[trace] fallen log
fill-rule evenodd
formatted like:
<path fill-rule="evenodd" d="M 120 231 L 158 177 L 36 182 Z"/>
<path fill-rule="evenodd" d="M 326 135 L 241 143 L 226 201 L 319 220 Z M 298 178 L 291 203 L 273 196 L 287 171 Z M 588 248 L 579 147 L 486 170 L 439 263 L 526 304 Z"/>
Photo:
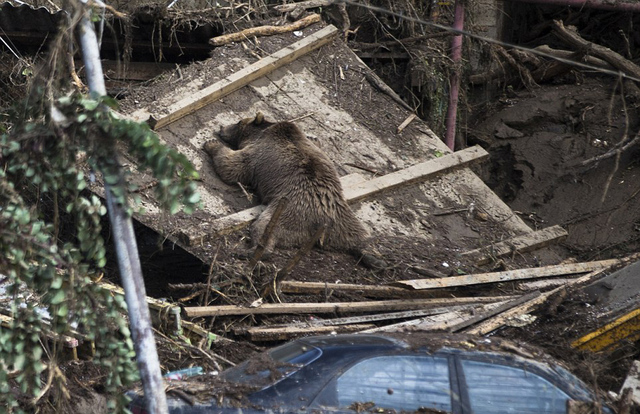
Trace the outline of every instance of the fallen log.
<path fill-rule="evenodd" d="M 321 19 L 319 14 L 312 14 L 291 24 L 280 26 L 269 25 L 250 28 L 237 32 L 223 35 L 212 38 L 209 40 L 209 44 L 213 46 L 219 46 L 234 42 L 246 40 L 255 36 L 267 36 L 285 33 L 299 30 L 312 24 L 319 22 Z"/>
<path fill-rule="evenodd" d="M 570 28 L 566 28 L 561 21 L 553 20 L 553 32 L 562 40 L 582 51 L 587 51 L 593 55 L 607 62 L 625 74 L 632 76 L 638 80 L 640 79 L 640 67 L 617 53 L 608 48 L 584 39 L 574 30 Z"/>
<path fill-rule="evenodd" d="M 542 52 L 543 56 L 547 56 L 555 58 L 573 60 L 576 52 L 568 50 L 554 49 L 547 45 L 542 45 L 534 48 L 535 51 Z M 581 53 L 580 61 L 593 66 L 610 70 L 614 68 L 611 65 L 605 61 L 599 58 Z"/>
<path fill-rule="evenodd" d="M 394 282 L 394 285 L 404 286 L 416 289 L 429 289 L 446 288 L 491 283 L 497 283 L 529 279 L 558 276 L 573 274 L 585 273 L 599 269 L 607 268 L 622 264 L 630 259 L 627 258 L 623 259 L 613 259 L 589 262 L 547 266 L 542 267 L 521 269 L 497 272 L 485 273 L 451 277 L 440 279 L 425 279 L 407 280 Z"/>
<path fill-rule="evenodd" d="M 392 310 L 406 310 L 440 306 L 479 303 L 491 303 L 499 301 L 512 299 L 513 297 L 502 296 L 498 297 L 481 297 L 473 298 L 469 297 L 455 298 L 414 299 L 379 301 L 349 302 L 323 303 L 300 303 L 278 304 L 266 304 L 256 307 L 245 307 L 234 305 L 187 307 L 183 308 L 185 315 L 190 318 L 208 316 L 240 315 L 275 314 L 295 314 L 369 312 Z"/>

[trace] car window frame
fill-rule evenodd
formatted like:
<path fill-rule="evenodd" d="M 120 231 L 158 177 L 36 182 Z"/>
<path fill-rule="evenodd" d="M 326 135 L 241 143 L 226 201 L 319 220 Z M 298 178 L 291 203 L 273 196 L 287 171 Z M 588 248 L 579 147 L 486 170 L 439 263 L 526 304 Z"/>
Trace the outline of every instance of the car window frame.
<path fill-rule="evenodd" d="M 462 351 L 451 353 L 455 360 L 455 364 L 459 383 L 459 394 L 461 397 L 461 408 L 463 414 L 468 414 L 473 413 L 469 394 L 469 390 L 462 365 L 463 360 L 481 362 L 521 369 L 544 379 L 569 396 L 569 400 L 577 400 L 575 388 L 567 389 L 565 382 L 557 378 L 558 375 L 541 368 L 535 364 L 523 359 L 518 359 L 514 356 L 486 352 L 482 353 L 475 352 L 471 353 Z"/>
<path fill-rule="evenodd" d="M 454 355 L 447 353 L 420 351 L 393 350 L 374 354 L 356 360 L 336 371 L 333 375 L 323 386 L 308 406 L 310 411 L 331 409 L 337 412 L 343 412 L 345 407 L 334 406 L 336 407 L 325 406 L 318 403 L 319 400 L 327 387 L 331 386 L 341 376 L 356 365 L 365 361 L 380 357 L 401 356 L 424 357 L 442 358 L 447 360 L 450 389 L 452 394 L 451 401 L 451 414 L 463 414 L 460 392 L 460 386 L 457 373 L 456 360 Z M 459 397 L 453 398 L 454 394 Z"/>

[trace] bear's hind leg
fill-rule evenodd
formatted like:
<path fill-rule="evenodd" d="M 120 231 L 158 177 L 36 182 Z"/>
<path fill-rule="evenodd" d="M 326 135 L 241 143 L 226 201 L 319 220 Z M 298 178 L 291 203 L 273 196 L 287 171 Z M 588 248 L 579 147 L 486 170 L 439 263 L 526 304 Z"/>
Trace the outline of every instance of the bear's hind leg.
<path fill-rule="evenodd" d="M 257 248 L 261 246 L 263 250 L 262 257 L 267 260 L 272 253 L 278 241 L 278 227 L 280 226 L 279 219 L 284 208 L 286 208 L 286 200 L 282 199 L 277 202 L 269 204 L 252 225 L 251 232 L 253 245 Z M 273 220 L 274 216 L 279 216 Z"/>

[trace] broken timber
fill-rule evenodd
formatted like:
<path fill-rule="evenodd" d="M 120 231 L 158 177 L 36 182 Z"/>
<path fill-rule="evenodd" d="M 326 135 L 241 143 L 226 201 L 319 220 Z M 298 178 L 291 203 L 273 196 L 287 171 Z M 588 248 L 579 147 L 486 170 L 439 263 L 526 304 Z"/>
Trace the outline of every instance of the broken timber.
<path fill-rule="evenodd" d="M 455 168 L 461 168 L 484 159 L 488 157 L 488 153 L 478 145 L 452 153 L 373 179 L 352 184 L 344 189 L 344 195 L 347 202 L 352 203 L 373 195 L 408 184 L 425 180 L 429 177 Z M 199 230 L 181 231 L 178 235 L 179 240 L 189 246 L 199 245 L 212 236 L 224 235 L 248 226 L 264 210 L 264 206 L 257 206 L 215 220 L 211 223 L 211 227 L 206 233 Z"/>
<path fill-rule="evenodd" d="M 433 295 L 431 292 L 422 292 L 402 287 L 379 285 L 369 285 L 338 283 L 316 282 L 284 281 L 280 285 L 280 290 L 285 293 L 308 294 L 328 294 L 332 292 L 342 292 L 357 293 L 366 297 L 385 298 L 394 298 L 411 297 Z"/>
<path fill-rule="evenodd" d="M 388 332 L 394 332 L 403 331 L 409 328 L 415 330 L 433 331 L 446 330 L 453 326 L 463 323 L 476 313 L 484 313 L 501 306 L 508 301 L 503 301 L 499 302 L 486 304 L 470 309 L 453 311 L 412 320 L 361 331 L 363 333 Z"/>
<path fill-rule="evenodd" d="M 482 265 L 490 262 L 494 259 L 512 254 L 516 252 L 522 253 L 535 250 L 549 245 L 552 243 L 566 238 L 568 234 L 566 230 L 557 225 L 519 236 L 478 249 L 462 253 L 461 257 L 470 260 L 477 265 Z"/>
<path fill-rule="evenodd" d="M 496 283 L 573 274 L 585 273 L 599 269 L 609 268 L 623 262 L 619 259 L 606 260 L 580 263 L 575 263 L 534 268 L 512 270 L 506 271 L 457 276 L 439 279 L 420 279 L 400 281 L 394 282 L 395 285 L 410 287 L 414 289 L 429 289 L 446 288 L 491 283 Z"/>
<path fill-rule="evenodd" d="M 398 312 L 349 317 L 328 319 L 314 320 L 285 325 L 281 325 L 262 327 L 253 327 L 246 329 L 237 329 L 234 334 L 248 334 L 252 340 L 266 340 L 264 339 L 279 340 L 286 339 L 304 333 L 305 335 L 322 333 L 332 329 L 338 331 L 342 325 L 356 326 L 361 330 L 372 328 L 375 326 L 366 326 L 372 322 L 378 321 L 421 317 L 435 315 L 457 311 L 470 309 L 475 305 L 463 305 Z"/>
<path fill-rule="evenodd" d="M 319 303 L 264 304 L 258 307 L 245 307 L 234 305 L 191 307 L 184 307 L 185 316 L 193 318 L 195 317 L 212 316 L 235 315 L 274 314 L 292 314 L 368 312 L 391 310 L 402 310 L 419 309 L 431 306 L 435 306 L 478 303 L 489 303 L 512 299 L 512 297 L 476 297 L 421 299 L 413 299 L 378 301 Z"/>
<path fill-rule="evenodd" d="M 180 307 L 166 302 L 149 297 L 147 297 L 147 303 L 150 309 L 156 312 L 156 316 L 153 321 L 157 326 L 161 326 L 166 323 L 167 317 L 173 316 L 177 319 L 174 322 L 174 334 L 179 334 L 181 329 L 189 332 L 206 341 L 207 349 L 210 343 L 222 338 L 206 330 L 195 323 L 188 321 L 180 320 Z M 120 287 L 109 283 L 102 282 L 98 283 L 101 288 L 111 292 L 116 295 L 124 296 L 124 290 Z"/>
<path fill-rule="evenodd" d="M 485 335 L 491 332 L 505 324 L 510 319 L 520 315 L 525 314 L 531 311 L 537 306 L 547 301 L 553 295 L 573 286 L 590 282 L 603 273 L 607 268 L 602 268 L 589 273 L 576 279 L 572 279 L 569 283 L 544 293 L 524 303 L 483 322 L 470 329 L 467 329 L 462 332 L 473 334 Z"/>
<path fill-rule="evenodd" d="M 287 327 L 271 328 L 249 329 L 248 332 L 250 340 L 255 341 L 268 341 L 287 340 L 297 336 L 314 334 L 317 335 L 324 334 L 345 333 L 356 332 L 376 327 L 372 324 L 356 324 L 354 325 L 326 326 L 308 327 Z"/>
<path fill-rule="evenodd" d="M 142 122 L 146 120 L 153 129 L 158 129 L 194 112 L 207 105 L 237 90 L 255 80 L 267 74 L 328 43 L 338 34 L 338 29 L 331 24 L 299 41 L 276 52 L 217 82 L 202 90 L 198 91 L 187 97 L 167 107 L 168 114 L 162 115 L 154 115 L 144 109 L 134 112 L 131 117 L 134 121 Z"/>

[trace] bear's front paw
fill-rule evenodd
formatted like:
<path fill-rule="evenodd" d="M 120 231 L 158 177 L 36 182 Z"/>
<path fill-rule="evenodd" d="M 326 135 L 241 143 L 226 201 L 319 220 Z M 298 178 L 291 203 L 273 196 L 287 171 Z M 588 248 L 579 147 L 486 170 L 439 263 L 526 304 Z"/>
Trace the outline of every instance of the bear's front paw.
<path fill-rule="evenodd" d="M 212 139 L 214 140 L 207 141 L 203 146 L 203 148 L 209 155 L 214 156 L 218 151 L 223 144 L 216 139 Z"/>

